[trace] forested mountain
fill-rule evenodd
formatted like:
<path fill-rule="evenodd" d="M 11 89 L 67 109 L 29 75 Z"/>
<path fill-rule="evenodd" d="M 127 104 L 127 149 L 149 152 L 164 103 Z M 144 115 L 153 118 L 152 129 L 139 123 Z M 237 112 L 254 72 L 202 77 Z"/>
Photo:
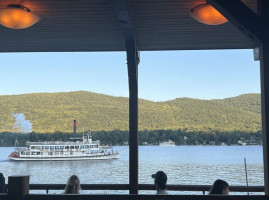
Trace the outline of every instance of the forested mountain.
<path fill-rule="evenodd" d="M 249 111 L 260 114 L 261 112 L 261 98 L 259 94 L 243 94 L 245 95 L 236 96 L 238 97 L 228 98 L 224 99 L 224 102 L 232 106 L 238 107 L 243 110 L 248 111 Z M 220 101 L 222 101 L 221 99 Z"/>
<path fill-rule="evenodd" d="M 4 95 L 0 96 L 0 132 L 20 132 L 19 128 L 13 128 L 15 120 L 11 113 L 23 113 L 28 121 L 32 122 L 32 131 L 39 133 L 70 132 L 73 130 L 72 123 L 75 118 L 78 122 L 77 131 L 82 132 L 84 126 L 85 132 L 90 130 L 95 131 L 128 130 L 128 98 L 117 97 L 89 92 L 81 91 L 77 92 L 55 93 L 43 93 L 16 95 Z M 240 131 L 255 132 L 261 129 L 260 98 L 260 94 L 246 94 L 241 96 L 219 100 L 204 100 L 185 98 L 179 98 L 174 100 L 163 102 L 155 102 L 139 99 L 139 130 L 170 130 L 199 131 L 209 132 L 218 131 Z"/>

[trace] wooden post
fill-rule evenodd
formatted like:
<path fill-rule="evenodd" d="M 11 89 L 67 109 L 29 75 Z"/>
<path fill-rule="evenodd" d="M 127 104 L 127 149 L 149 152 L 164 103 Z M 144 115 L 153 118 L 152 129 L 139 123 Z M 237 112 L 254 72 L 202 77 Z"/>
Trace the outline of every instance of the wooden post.
<path fill-rule="evenodd" d="M 29 194 L 29 176 L 9 176 L 8 179 L 8 199 L 11 200 L 23 200 L 25 196 L 25 195 Z"/>
<path fill-rule="evenodd" d="M 127 62 L 128 67 L 129 89 L 129 182 L 130 186 L 129 193 L 132 194 L 138 194 L 138 57 L 137 53 L 136 44 L 134 40 L 126 40 Z"/>
<path fill-rule="evenodd" d="M 205 0 L 209 3 L 214 7 L 222 14 L 234 25 L 244 34 L 255 42 L 257 46 L 253 47 L 259 47 L 260 70 L 261 90 L 261 100 L 262 122 L 263 144 L 264 170 L 264 178 L 265 194 L 269 196 L 269 130 L 269 0 L 257 0 L 258 10 L 258 15 L 249 8 L 242 2 L 239 0 L 228 1 L 226 0 Z"/>
<path fill-rule="evenodd" d="M 127 54 L 128 75 L 129 81 L 129 194 L 138 194 L 138 68 L 137 70 L 139 61 L 138 57 L 137 44 L 135 32 L 131 22 L 129 5 L 128 4 L 129 0 L 113 0 L 115 11 L 125 39 L 125 46 Z"/>
<path fill-rule="evenodd" d="M 258 8 L 259 14 L 262 18 L 264 22 L 264 40 L 262 45 L 260 46 L 259 50 L 260 56 L 259 54 L 260 59 L 261 89 L 261 97 L 262 117 L 262 123 L 263 143 L 263 147 L 264 169 L 264 178 L 265 194 L 269 196 L 269 140 L 269 29 L 268 31 L 269 25 L 269 4 L 268 0 L 259 0 L 258 3 Z"/>

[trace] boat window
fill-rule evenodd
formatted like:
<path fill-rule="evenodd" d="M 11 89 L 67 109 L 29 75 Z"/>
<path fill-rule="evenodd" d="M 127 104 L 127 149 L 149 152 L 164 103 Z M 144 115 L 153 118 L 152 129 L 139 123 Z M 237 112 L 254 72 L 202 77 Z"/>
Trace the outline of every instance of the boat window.
<path fill-rule="evenodd" d="M 70 146 L 70 149 L 74 149 L 74 146 Z"/>
<path fill-rule="evenodd" d="M 64 149 L 64 146 L 60 146 L 60 149 Z"/>
<path fill-rule="evenodd" d="M 84 149 L 84 146 L 80 146 L 80 149 Z"/>
<path fill-rule="evenodd" d="M 45 149 L 49 149 L 49 146 L 45 146 Z"/>
<path fill-rule="evenodd" d="M 50 146 L 50 149 L 54 149 L 55 147 L 54 146 Z"/>
<path fill-rule="evenodd" d="M 60 147 L 59 146 L 55 146 L 55 149 L 59 149 Z"/>
<path fill-rule="evenodd" d="M 45 146 L 42 146 L 42 149 L 45 149 Z"/>
<path fill-rule="evenodd" d="M 85 145 L 85 148 L 89 148 L 89 145 Z"/>
<path fill-rule="evenodd" d="M 75 146 L 75 149 L 79 149 L 79 146 Z"/>
<path fill-rule="evenodd" d="M 41 149 L 41 146 L 36 146 L 36 149 Z"/>
<path fill-rule="evenodd" d="M 31 149 L 35 149 L 35 146 L 31 146 Z"/>
<path fill-rule="evenodd" d="M 65 146 L 65 149 L 69 149 L 69 146 Z"/>

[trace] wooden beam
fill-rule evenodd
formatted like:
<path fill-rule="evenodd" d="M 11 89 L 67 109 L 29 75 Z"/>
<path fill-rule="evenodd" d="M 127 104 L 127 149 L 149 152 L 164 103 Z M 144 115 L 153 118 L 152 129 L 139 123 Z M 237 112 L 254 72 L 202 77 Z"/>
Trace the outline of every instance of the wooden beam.
<path fill-rule="evenodd" d="M 269 1 L 267 0 L 259 0 L 258 3 L 258 8 L 259 14 L 262 18 L 264 21 L 265 25 L 264 32 L 265 38 L 263 43 L 260 47 L 259 50 L 260 56 L 259 54 L 260 62 L 260 66 L 261 94 L 261 99 L 262 117 L 262 121 L 263 143 L 263 147 L 264 169 L 264 176 L 265 194 L 269 195 L 269 139 Z"/>
<path fill-rule="evenodd" d="M 128 0 L 113 0 L 114 8 L 116 12 L 117 18 L 120 24 L 123 34 L 124 34 L 125 40 L 136 40 L 135 38 L 135 34 L 134 29 L 131 22 L 129 10 Z"/>
<path fill-rule="evenodd" d="M 129 190 L 129 184 L 81 184 L 81 189 L 84 190 Z M 213 186 L 211 185 L 174 185 L 170 184 L 168 185 L 167 186 L 167 190 L 172 191 L 194 191 L 204 193 L 202 192 L 208 191 Z M 41 190 L 45 191 L 58 190 L 64 190 L 66 186 L 66 184 L 29 184 L 29 190 Z M 259 192 L 264 192 L 264 186 L 234 186 L 230 185 L 228 189 L 232 192 L 253 192 L 255 193 Z M 139 190 L 156 190 L 156 189 L 154 184 L 139 184 L 138 187 Z M 8 183 L 4 186 L 8 189 Z"/>
<path fill-rule="evenodd" d="M 239 0 L 207 0 L 208 4 L 209 3 L 215 8 L 234 25 L 241 31 L 249 38 L 254 41 L 257 45 L 257 46 L 261 45 L 264 39 L 264 34 L 263 30 L 264 28 L 264 24 L 261 18 L 243 3 Z"/>
<path fill-rule="evenodd" d="M 129 178 L 130 190 L 130 194 L 138 194 L 138 65 L 137 52 L 136 45 L 134 41 L 127 41 L 126 43 L 127 55 L 128 72 L 129 82 L 129 149 L 130 147 L 129 154 Z"/>
<path fill-rule="evenodd" d="M 135 32 L 131 22 L 128 3 L 128 0 L 113 0 L 114 6 L 116 12 L 117 18 L 120 24 L 125 40 L 125 44 L 127 55 L 128 74 L 129 82 L 129 187 L 130 185 L 129 192 L 131 194 L 138 194 L 138 63 L 139 61 L 137 47 Z"/>

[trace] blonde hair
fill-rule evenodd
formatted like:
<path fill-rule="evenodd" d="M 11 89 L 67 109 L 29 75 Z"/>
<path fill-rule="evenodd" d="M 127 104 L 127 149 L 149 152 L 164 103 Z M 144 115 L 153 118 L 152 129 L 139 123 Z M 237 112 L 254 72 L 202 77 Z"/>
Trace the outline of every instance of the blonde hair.
<path fill-rule="evenodd" d="M 79 194 L 79 190 L 81 189 L 80 184 L 79 178 L 75 175 L 73 175 L 68 179 L 65 189 L 64 194 Z"/>

